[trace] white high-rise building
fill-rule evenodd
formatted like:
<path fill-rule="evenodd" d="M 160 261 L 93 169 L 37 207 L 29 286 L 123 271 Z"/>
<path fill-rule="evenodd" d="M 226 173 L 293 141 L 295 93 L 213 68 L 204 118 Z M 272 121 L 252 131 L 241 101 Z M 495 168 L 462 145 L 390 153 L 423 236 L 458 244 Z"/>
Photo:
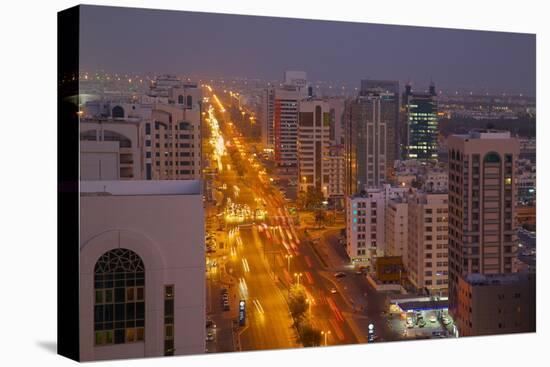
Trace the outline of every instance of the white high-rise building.
<path fill-rule="evenodd" d="M 298 150 L 299 174 L 299 190 L 306 192 L 312 190 L 323 193 L 324 198 L 328 198 L 329 194 L 329 180 L 330 162 L 329 157 L 330 135 L 330 118 L 329 105 L 326 101 L 320 100 L 302 100 L 299 106 Z"/>
<path fill-rule="evenodd" d="M 346 238 L 347 242 L 346 247 L 347 253 L 352 263 L 357 264 L 367 264 L 372 265 L 373 258 L 384 255 L 386 250 L 385 227 L 385 213 L 388 203 L 393 199 L 404 196 L 408 189 L 399 187 L 395 188 L 385 184 L 382 188 L 376 189 L 370 189 L 354 196 L 347 197 L 346 202 Z"/>

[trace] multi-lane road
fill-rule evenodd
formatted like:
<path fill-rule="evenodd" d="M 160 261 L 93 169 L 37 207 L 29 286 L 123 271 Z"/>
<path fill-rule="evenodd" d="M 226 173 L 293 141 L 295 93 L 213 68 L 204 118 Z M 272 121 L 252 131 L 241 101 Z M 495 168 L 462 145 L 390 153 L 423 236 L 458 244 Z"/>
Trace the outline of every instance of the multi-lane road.
<path fill-rule="evenodd" d="M 259 219 L 252 216 L 231 221 L 224 230 L 228 234 L 225 246 L 227 257 L 219 269 L 234 285 L 235 308 L 239 300 L 246 300 L 246 325 L 236 331 L 236 344 L 240 350 L 252 350 L 286 348 L 300 346 L 286 300 L 290 285 L 298 282 L 306 288 L 310 317 L 315 328 L 323 332 L 322 344 L 334 345 L 366 342 L 366 317 L 363 312 L 368 305 L 366 298 L 359 303 L 348 296 L 348 288 L 353 289 L 353 272 L 344 278 L 338 278 L 328 271 L 319 256 L 294 223 L 287 209 L 282 195 L 273 185 L 256 158 L 247 148 L 235 126 L 230 122 L 223 103 L 223 98 L 212 93 L 211 98 L 214 102 L 212 111 L 219 125 L 217 144 L 212 160 L 221 168 L 213 184 L 222 196 L 218 211 L 223 215 L 225 207 L 229 202 L 250 208 L 251 212 L 263 211 L 267 215 Z M 226 151 L 222 153 L 218 141 L 224 141 Z M 218 301 L 214 295 L 212 302 Z"/>

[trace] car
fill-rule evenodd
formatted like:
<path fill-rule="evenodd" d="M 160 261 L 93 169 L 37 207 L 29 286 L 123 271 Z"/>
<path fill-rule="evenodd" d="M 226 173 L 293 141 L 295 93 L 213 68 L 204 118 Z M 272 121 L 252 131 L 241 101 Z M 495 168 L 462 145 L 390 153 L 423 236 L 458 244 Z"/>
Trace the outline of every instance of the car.
<path fill-rule="evenodd" d="M 330 291 L 332 294 L 336 294 L 338 292 L 336 288 L 331 288 Z"/>
<path fill-rule="evenodd" d="M 432 314 L 433 315 L 430 315 L 428 319 L 431 323 L 435 323 L 437 320 L 436 316 Z"/>
<path fill-rule="evenodd" d="M 214 339 L 214 334 L 212 332 L 208 332 L 206 337 L 206 341 L 213 341 Z"/>
<path fill-rule="evenodd" d="M 206 328 L 216 328 L 216 324 L 211 319 L 207 319 L 206 324 Z"/>
<path fill-rule="evenodd" d="M 356 273 L 354 274 L 358 275 L 362 275 L 364 273 L 360 270 L 358 270 L 354 272 Z"/>
<path fill-rule="evenodd" d="M 346 276 L 346 273 L 342 272 L 337 272 L 333 275 L 337 278 L 341 278 Z"/>

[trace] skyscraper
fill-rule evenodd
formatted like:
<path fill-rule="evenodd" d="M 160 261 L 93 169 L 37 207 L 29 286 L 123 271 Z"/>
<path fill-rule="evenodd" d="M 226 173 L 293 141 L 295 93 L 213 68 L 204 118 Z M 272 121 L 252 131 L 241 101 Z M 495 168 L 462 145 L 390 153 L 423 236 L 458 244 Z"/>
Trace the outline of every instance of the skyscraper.
<path fill-rule="evenodd" d="M 314 190 L 322 193 L 324 198 L 328 198 L 329 190 L 329 173 L 330 167 L 329 154 L 330 138 L 329 134 L 330 130 L 330 107 L 327 101 L 313 99 L 300 102 L 298 137 L 299 185 L 300 191 L 305 191 Z"/>
<path fill-rule="evenodd" d="M 282 173 L 295 173 L 297 166 L 297 138 L 298 124 L 299 102 L 301 99 L 299 89 L 293 86 L 286 86 L 275 90 L 274 101 L 274 139 L 275 161 L 281 172 Z"/>
<path fill-rule="evenodd" d="M 345 115 L 345 149 L 346 171 L 346 194 L 350 196 L 369 188 L 382 187 L 387 181 L 388 166 L 392 165 L 393 150 L 390 146 L 393 139 L 388 131 L 388 126 L 393 123 L 393 119 L 389 120 L 387 112 L 393 109 L 387 108 L 386 99 L 392 99 L 394 94 L 383 92 L 363 92 L 358 96 L 347 103 Z"/>
<path fill-rule="evenodd" d="M 400 140 L 399 131 L 400 112 L 399 93 L 399 82 L 387 80 L 375 80 L 365 79 L 361 81 L 361 86 L 360 95 L 380 95 L 381 99 L 381 119 L 387 122 L 387 149 L 388 173 L 392 170 L 394 161 L 399 158 L 399 144 Z"/>
<path fill-rule="evenodd" d="M 503 274 L 512 272 L 513 259 L 516 255 L 515 182 L 515 163 L 519 153 L 519 144 L 517 139 L 511 137 L 509 132 L 493 130 L 475 130 L 465 135 L 453 135 L 448 138 L 449 152 L 449 308 L 454 317 L 461 317 L 458 305 L 460 279 L 472 274 Z"/>
<path fill-rule="evenodd" d="M 404 142 L 403 153 L 405 159 L 414 159 L 424 161 L 438 160 L 438 113 L 437 97 L 434 84 L 432 82 L 428 93 L 413 92 L 411 85 L 407 83 L 403 99 L 403 105 L 406 119 L 405 124 L 406 130 L 405 132 L 406 138 Z"/>

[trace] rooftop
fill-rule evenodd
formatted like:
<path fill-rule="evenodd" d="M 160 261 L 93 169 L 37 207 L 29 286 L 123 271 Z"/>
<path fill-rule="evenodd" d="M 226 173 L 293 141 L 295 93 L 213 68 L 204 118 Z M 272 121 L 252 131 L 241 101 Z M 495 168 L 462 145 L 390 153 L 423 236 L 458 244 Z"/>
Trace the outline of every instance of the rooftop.
<path fill-rule="evenodd" d="M 80 191 L 81 195 L 90 196 L 96 195 L 129 196 L 166 195 L 196 195 L 201 194 L 201 181 L 197 180 L 175 180 L 135 181 L 80 181 Z"/>
<path fill-rule="evenodd" d="M 519 273 L 497 274 L 480 274 L 477 273 L 473 274 L 469 274 L 464 278 L 469 284 L 474 285 L 484 286 L 489 285 L 500 285 L 511 284 L 519 282 L 528 280 L 530 275 L 529 274 Z"/>
<path fill-rule="evenodd" d="M 475 129 L 470 131 L 465 135 L 459 135 L 462 137 L 472 139 L 510 139 L 511 135 L 509 131 L 492 129 Z"/>

